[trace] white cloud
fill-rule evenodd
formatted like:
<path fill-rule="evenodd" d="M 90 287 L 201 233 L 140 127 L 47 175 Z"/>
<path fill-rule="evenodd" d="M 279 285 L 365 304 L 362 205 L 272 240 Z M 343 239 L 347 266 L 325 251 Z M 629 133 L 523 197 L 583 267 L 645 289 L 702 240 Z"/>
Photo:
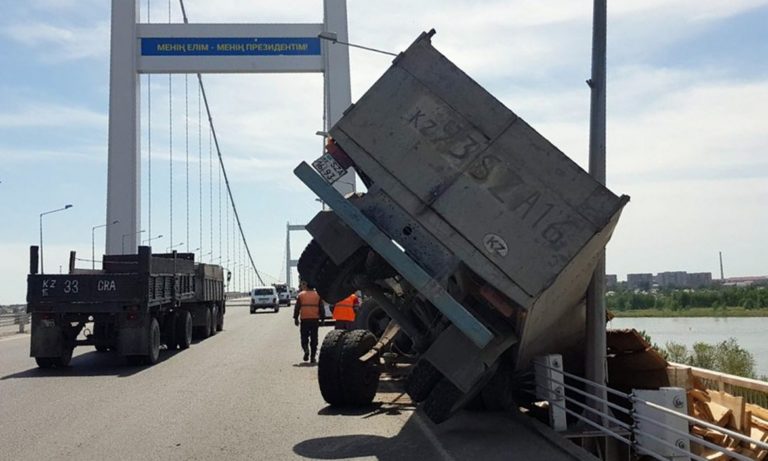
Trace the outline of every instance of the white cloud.
<path fill-rule="evenodd" d="M 99 21 L 88 26 L 78 27 L 64 26 L 41 22 L 17 24 L 6 27 L 0 31 L 4 36 L 11 40 L 33 49 L 37 57 L 46 61 L 55 63 L 67 61 L 109 56 L 110 25 L 108 21 Z"/>
<path fill-rule="evenodd" d="M 88 130 L 105 128 L 108 120 L 107 114 L 80 107 L 75 107 L 41 101 L 25 101 L 18 104 L 16 108 L 10 108 L 6 106 L 0 114 L 0 129 L 70 127 L 75 127 Z"/>

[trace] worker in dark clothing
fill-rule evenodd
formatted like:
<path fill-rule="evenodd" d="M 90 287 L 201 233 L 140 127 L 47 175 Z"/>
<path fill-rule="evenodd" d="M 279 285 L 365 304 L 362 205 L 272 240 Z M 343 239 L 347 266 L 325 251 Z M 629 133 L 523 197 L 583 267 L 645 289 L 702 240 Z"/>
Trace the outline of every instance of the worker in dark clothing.
<path fill-rule="evenodd" d="M 318 340 L 318 332 L 319 324 L 324 316 L 324 311 L 320 297 L 314 289 L 309 287 L 305 281 L 301 281 L 299 285 L 301 291 L 298 295 L 295 304 L 293 316 L 295 325 L 300 327 L 301 346 L 304 352 L 303 359 L 312 363 L 316 363 L 316 356 Z"/>

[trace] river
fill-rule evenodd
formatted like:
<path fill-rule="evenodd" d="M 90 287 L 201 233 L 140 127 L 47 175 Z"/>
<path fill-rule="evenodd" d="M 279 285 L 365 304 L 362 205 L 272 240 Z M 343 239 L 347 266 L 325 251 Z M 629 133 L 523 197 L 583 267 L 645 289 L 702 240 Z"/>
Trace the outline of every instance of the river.
<path fill-rule="evenodd" d="M 733 337 L 742 348 L 750 352 L 754 356 L 757 376 L 768 375 L 768 317 L 702 317 L 698 318 L 686 317 L 677 318 L 615 318 L 607 324 L 609 329 L 617 329 L 634 328 L 640 331 L 644 330 L 651 337 L 653 342 L 662 347 L 670 341 L 686 345 L 690 348 L 695 342 L 717 343 Z"/>

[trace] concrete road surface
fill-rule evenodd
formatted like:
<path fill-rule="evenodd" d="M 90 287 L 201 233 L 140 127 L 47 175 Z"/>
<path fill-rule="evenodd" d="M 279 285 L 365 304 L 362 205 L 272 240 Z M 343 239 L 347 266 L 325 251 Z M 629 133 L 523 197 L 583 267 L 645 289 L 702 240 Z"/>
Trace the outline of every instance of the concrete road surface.
<path fill-rule="evenodd" d="M 533 460 L 590 459 L 587 455 L 565 442 L 554 441 L 546 430 L 509 415 L 463 414 L 440 426 L 433 425 L 410 405 L 395 382 L 383 382 L 373 406 L 355 411 L 338 411 L 325 405 L 316 382 L 316 368 L 302 362 L 297 329 L 292 323 L 291 308 L 249 315 L 247 302 L 233 302 L 228 307 L 224 331 L 181 352 L 161 352 L 161 362 L 151 367 L 129 367 L 113 353 L 98 353 L 91 347 L 76 348 L 71 367 L 61 370 L 39 370 L 29 355 L 29 335 L 19 335 L 0 338 L 0 459 L 119 459 L 123 460 L 254 459 L 349 459 L 400 460 L 477 459 Z M 321 337 L 329 330 L 321 328 Z"/>

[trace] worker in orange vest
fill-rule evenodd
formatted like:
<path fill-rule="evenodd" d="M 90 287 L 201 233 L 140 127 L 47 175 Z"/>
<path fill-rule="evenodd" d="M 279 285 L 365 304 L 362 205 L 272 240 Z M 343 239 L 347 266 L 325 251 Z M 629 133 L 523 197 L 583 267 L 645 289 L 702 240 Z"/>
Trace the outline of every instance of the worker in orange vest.
<path fill-rule="evenodd" d="M 311 363 L 316 363 L 316 356 L 318 340 L 318 330 L 320 321 L 324 316 L 324 311 L 319 294 L 304 281 L 301 281 L 299 285 L 300 291 L 296 299 L 293 316 L 295 325 L 300 327 L 301 346 L 304 352 L 303 359 L 306 363 L 309 359 Z"/>
<path fill-rule="evenodd" d="M 343 329 L 347 330 L 352 329 L 356 314 L 356 311 L 359 306 L 359 299 L 355 293 L 351 294 L 351 295 L 335 304 L 332 312 L 335 323 L 335 329 Z"/>

